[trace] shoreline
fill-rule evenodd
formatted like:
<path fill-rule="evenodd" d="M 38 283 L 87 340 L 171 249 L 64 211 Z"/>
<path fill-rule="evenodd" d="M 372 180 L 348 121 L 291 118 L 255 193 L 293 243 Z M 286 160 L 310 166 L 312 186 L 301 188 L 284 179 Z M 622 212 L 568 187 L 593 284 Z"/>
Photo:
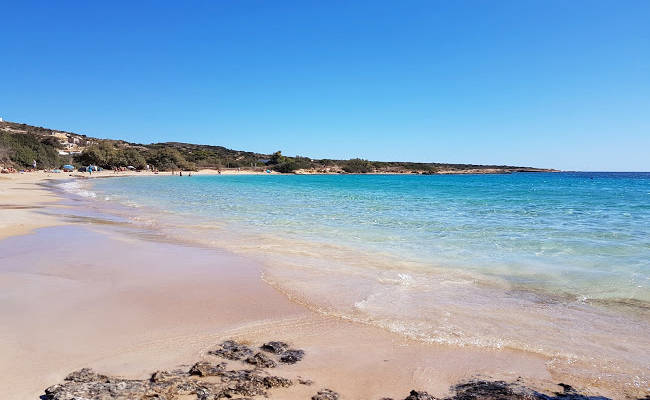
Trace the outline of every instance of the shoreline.
<path fill-rule="evenodd" d="M 141 379 L 156 369 L 174 367 L 193 360 L 219 341 L 233 338 L 248 342 L 259 343 L 271 340 L 285 340 L 305 349 L 307 354 L 304 362 L 295 367 L 283 367 L 280 372 L 297 372 L 315 381 L 319 387 L 330 387 L 348 398 L 377 398 L 388 395 L 399 398 L 412 389 L 420 389 L 439 396 L 449 393 L 450 386 L 478 375 L 513 381 L 522 375 L 526 385 L 548 393 L 559 389 L 556 385 L 567 377 L 551 375 L 547 369 L 548 358 L 526 352 L 506 349 L 491 350 L 422 343 L 373 327 L 317 314 L 292 302 L 261 279 L 261 266 L 245 258 L 214 249 L 207 250 L 185 245 L 160 242 L 103 226 L 83 226 L 44 218 L 40 208 L 5 209 L 5 215 L 20 212 L 39 218 L 40 226 L 23 226 L 35 232 L 25 236 L 26 230 L 14 229 L 4 236 L 6 229 L 1 227 L 0 248 L 4 249 L 3 266 L 27 265 L 34 269 L 27 272 L 14 268 L 0 270 L 0 282 L 5 288 L 18 287 L 26 283 L 33 284 L 41 298 L 31 299 L 25 297 L 34 293 L 10 292 L 14 304 L 29 304 L 29 310 L 49 317 L 53 313 L 40 309 L 42 304 L 58 309 L 66 304 L 77 306 L 91 300 L 95 310 L 84 309 L 77 315 L 65 315 L 70 320 L 41 322 L 7 328 L 1 337 L 26 336 L 25 353 L 10 359 L 25 361 L 21 376 L 14 365 L 2 366 L 3 381 L 25 381 L 25 374 L 31 370 L 29 356 L 34 357 L 33 343 L 45 343 L 37 354 L 45 359 L 71 343 L 66 338 L 49 338 L 42 328 L 53 328 L 64 334 L 71 322 L 87 333 L 79 338 L 81 344 L 63 359 L 54 357 L 38 383 L 40 390 L 59 381 L 75 369 L 90 365 L 99 372 Z M 125 294 L 130 294 L 128 306 L 133 314 L 125 321 L 113 321 L 114 334 L 102 337 L 113 344 L 99 351 L 93 345 L 96 317 L 91 317 L 97 309 L 104 310 L 114 317 L 122 311 L 117 305 Z M 59 203 L 61 198 L 39 192 L 38 196 L 21 196 L 21 207 L 70 207 Z M 87 284 L 70 299 L 51 298 L 42 290 L 49 287 L 50 293 L 57 293 L 71 281 Z M 17 189 L 49 191 L 38 186 L 42 180 L 25 183 L 28 187 L 17 185 L 3 186 L 3 195 Z M 206 264 L 188 266 L 171 256 L 181 254 L 190 260 L 199 253 L 204 254 Z M 619 398 L 620 394 L 592 382 L 587 392 Z M 85 258 L 96 259 L 98 251 L 111 256 L 102 258 L 110 261 L 84 261 L 85 268 L 69 266 Z M 154 333 L 144 333 L 145 329 L 135 322 L 153 311 L 157 319 L 145 318 Z M 104 287 L 105 297 L 96 299 L 97 286 L 107 279 L 114 287 Z M 33 252 L 33 248 L 56 257 L 41 261 Z M 82 249 L 75 243 L 63 244 L 57 237 L 67 236 L 83 244 Z M 9 264 L 6 249 L 23 249 Z M 5 309 L 2 314 L 24 323 L 22 316 Z M 282 399 L 307 398 L 303 392 L 285 394 Z M 169 294 L 184 307 L 170 310 Z M 589 382 L 566 382 L 582 389 Z M 228 290 L 233 282 L 240 282 L 237 291 Z M 168 324 L 170 320 L 182 322 L 183 327 Z M 219 262 L 223 267 L 216 271 L 211 266 Z M 135 270 L 123 268 L 126 264 L 138 266 Z M 227 300 L 229 311 L 218 302 Z M 154 289 L 161 284 L 166 289 L 162 292 Z M 216 313 L 209 322 L 202 319 Z M 139 261 L 130 260 L 137 252 Z M 120 176 L 111 174 L 92 178 Z M 196 284 L 204 288 L 197 293 Z M 156 254 L 162 251 L 166 258 Z M 176 269 L 182 263 L 183 271 Z"/>
<path fill-rule="evenodd" d="M 0 174 L 0 216 L 3 216 L 5 210 L 27 210 L 42 207 L 55 205 L 62 198 L 41 185 L 45 183 L 73 179 L 95 179 L 129 177 L 137 177 L 174 176 L 173 172 L 121 171 L 116 173 L 107 170 L 95 172 L 91 175 L 85 172 L 57 173 L 42 171 L 24 172 L 9 174 Z M 47 217 L 39 217 L 37 224 L 27 211 L 21 214 L 13 212 L 12 217 L 0 218 L 0 240 L 16 235 L 24 235 L 40 228 L 64 224 L 56 219 Z M 226 169 L 220 171 L 212 169 L 204 169 L 197 171 L 192 171 L 192 176 L 237 175 L 281 175 L 285 176 L 298 175 L 342 175 L 339 173 L 303 172 L 299 171 L 287 174 L 274 171 L 267 173 L 263 171 Z M 485 175 L 506 174 L 503 172 L 446 172 L 442 171 L 433 175 Z M 392 172 L 378 172 L 376 173 L 354 174 L 343 174 L 346 175 L 421 175 L 419 174 Z M 517 172 L 520 173 L 555 173 L 563 171 L 549 170 L 545 170 L 537 172 Z"/>

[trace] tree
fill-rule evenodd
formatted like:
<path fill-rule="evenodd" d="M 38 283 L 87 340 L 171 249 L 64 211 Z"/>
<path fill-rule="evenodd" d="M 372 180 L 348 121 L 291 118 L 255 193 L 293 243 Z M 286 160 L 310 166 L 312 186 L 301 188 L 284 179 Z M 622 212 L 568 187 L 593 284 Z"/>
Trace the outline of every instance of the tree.
<path fill-rule="evenodd" d="M 150 151 L 146 158 L 146 162 L 161 170 L 171 170 L 176 169 L 191 170 L 195 169 L 195 165 L 187 161 L 177 149 L 173 148 L 166 148 L 168 147 Z"/>
<path fill-rule="evenodd" d="M 272 154 L 270 160 L 269 159 L 269 164 L 274 165 L 280 164 L 286 161 L 286 157 L 281 154 L 281 151 L 276 151 L 276 152 Z"/>
<path fill-rule="evenodd" d="M 45 168 L 58 167 L 63 163 L 63 159 L 58 155 L 58 151 L 52 146 L 42 141 L 40 136 L 32 134 L 17 134 L 0 132 L 0 153 L 2 156 L 1 162 L 6 163 L 14 164 L 18 167 L 31 167 L 33 161 L 36 160 L 38 165 Z"/>
<path fill-rule="evenodd" d="M 345 172 L 352 173 L 365 173 L 372 172 L 373 168 L 371 164 L 368 160 L 358 158 L 354 158 L 356 159 L 351 159 L 345 162 L 344 166 L 342 168 Z"/>

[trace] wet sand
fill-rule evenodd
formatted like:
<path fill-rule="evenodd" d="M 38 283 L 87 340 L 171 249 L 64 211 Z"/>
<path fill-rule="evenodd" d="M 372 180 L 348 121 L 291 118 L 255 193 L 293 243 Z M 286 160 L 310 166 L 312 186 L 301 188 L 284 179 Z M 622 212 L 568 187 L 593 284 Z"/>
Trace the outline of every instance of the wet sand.
<path fill-rule="evenodd" d="M 170 172 L 161 172 L 157 173 L 141 171 L 127 171 L 115 173 L 111 171 L 101 171 L 90 174 L 82 172 L 62 173 L 54 173 L 42 171 L 37 172 L 4 174 L 0 174 L 0 240 L 9 236 L 26 234 L 38 228 L 64 224 L 63 220 L 40 214 L 36 219 L 30 210 L 46 206 L 55 207 L 60 198 L 50 190 L 43 186 L 44 183 L 67 180 L 72 178 L 91 179 L 125 176 L 161 176 L 170 175 Z M 266 172 L 230 169 L 219 171 L 212 169 L 204 169 L 191 174 L 196 175 L 214 175 L 218 174 L 229 175 L 260 175 Z"/>
<path fill-rule="evenodd" d="M 383 395 L 403 395 L 414 387 L 423 387 L 432 392 L 444 393 L 450 385 L 467 374 L 491 374 L 497 370 L 514 379 L 525 371 L 527 376 L 549 377 L 544 371 L 544 359 L 532 357 L 518 357 L 508 352 L 478 352 L 431 346 L 408 341 L 378 329 L 320 317 L 289 301 L 259 279 L 259 267 L 244 259 L 214 250 L 153 242 L 77 226 L 44 228 L 30 235 L 9 238 L 0 242 L 0 290 L 3 294 L 0 309 L 4 322 L 0 332 L 0 373 L 1 387 L 12 387 L 12 392 L 3 394 L 4 399 L 37 398 L 45 387 L 61 381 L 68 372 L 89 366 L 101 372 L 141 378 L 157 369 L 172 368 L 192 361 L 206 349 L 228 337 L 258 343 L 271 339 L 280 339 L 299 344 L 309 354 L 300 365 L 283 367 L 286 373 L 296 370 L 323 386 L 333 387 L 350 398 L 373 398 Z"/>
<path fill-rule="evenodd" d="M 282 392 L 282 399 L 306 399 L 323 387 L 334 389 L 348 399 L 404 398 L 411 389 L 426 390 L 433 395 L 445 395 L 452 384 L 477 376 L 513 381 L 522 376 L 525 384 L 539 390 L 558 390 L 555 384 L 568 378 L 569 383 L 588 393 L 620 398 L 638 395 L 638 391 L 629 393 L 594 382 L 573 382 L 567 376 L 553 376 L 546 367 L 551 360 L 534 354 L 505 349 L 491 350 L 430 344 L 413 341 L 381 329 L 318 315 L 290 301 L 261 280 L 261 266 L 247 259 L 218 250 L 156 241 L 124 228 L 98 224 L 74 224 L 43 212 L 41 208 L 6 208 L 2 211 L 7 218 L 17 212 L 21 216 L 16 221 L 34 221 L 28 229 L 44 226 L 30 234 L 16 235 L 29 230 L 0 227 L 0 280 L 0 313 L 4 322 L 0 325 L 0 393 L 3 399 L 37 399 L 45 387 L 60 382 L 69 372 L 89 366 L 100 372 L 134 378 L 144 378 L 154 371 L 184 365 L 206 356 L 205 351 L 226 338 L 256 343 L 282 339 L 306 351 L 306 358 L 299 364 L 278 367 L 279 374 L 300 375 L 315 381 L 314 386 L 300 386 Z M 43 207 L 57 207 L 56 197 L 38 186 L 38 178 L 30 183 L 14 181 L 16 188 L 35 191 L 30 201 L 13 189 L 2 196 L 23 199 L 20 204 Z"/>

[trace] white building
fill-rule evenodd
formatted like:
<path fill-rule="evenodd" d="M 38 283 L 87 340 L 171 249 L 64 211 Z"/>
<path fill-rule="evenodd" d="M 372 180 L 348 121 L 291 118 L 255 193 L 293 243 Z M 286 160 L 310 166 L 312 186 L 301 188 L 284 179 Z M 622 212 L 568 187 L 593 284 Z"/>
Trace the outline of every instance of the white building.
<path fill-rule="evenodd" d="M 0 122 L 3 122 L 3 118 L 1 116 L 0 118 Z"/>

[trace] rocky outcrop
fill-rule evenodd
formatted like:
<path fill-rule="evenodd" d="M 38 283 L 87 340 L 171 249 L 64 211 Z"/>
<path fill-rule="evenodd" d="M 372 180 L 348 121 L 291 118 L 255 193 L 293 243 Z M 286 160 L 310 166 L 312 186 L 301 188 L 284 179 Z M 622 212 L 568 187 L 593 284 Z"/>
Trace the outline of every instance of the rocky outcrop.
<path fill-rule="evenodd" d="M 437 399 L 426 392 L 422 391 L 418 391 L 412 390 L 409 395 L 409 396 L 404 399 L 407 400 L 437 400 Z"/>
<path fill-rule="evenodd" d="M 189 375 L 195 375 L 204 377 L 207 376 L 217 376 L 226 370 L 227 364 L 225 363 L 213 364 L 213 363 L 202 361 L 204 362 L 198 362 L 192 366 L 192 367 L 189 371 Z"/>
<path fill-rule="evenodd" d="M 304 351 L 296 349 L 289 349 L 289 345 L 287 343 L 279 341 L 272 341 L 264 344 L 259 348 L 265 351 L 280 356 L 279 360 L 283 363 L 289 364 L 293 364 L 299 361 L 301 361 L 304 356 Z"/>
<path fill-rule="evenodd" d="M 249 347 L 231 340 L 229 340 L 222 343 L 217 349 L 209 351 L 208 354 L 214 355 L 231 360 L 241 360 L 250 356 L 253 355 L 253 350 Z"/>
<path fill-rule="evenodd" d="M 248 357 L 245 361 L 250 364 L 254 365 L 261 368 L 273 368 L 277 366 L 277 363 L 267 355 L 258 352 L 254 356 Z"/>
<path fill-rule="evenodd" d="M 302 350 L 291 349 L 286 351 L 281 354 L 280 358 L 280 362 L 288 364 L 294 364 L 298 362 L 299 361 L 301 361 L 304 356 L 304 351 Z"/>
<path fill-rule="evenodd" d="M 270 389 L 291 386 L 293 381 L 283 377 L 267 375 L 261 370 L 223 370 L 210 365 L 207 370 L 209 375 L 203 375 L 180 371 L 171 372 L 163 371 L 156 372 L 147 380 L 130 380 L 104 376 L 87 369 L 74 372 L 64 379 L 63 383 L 46 388 L 44 398 L 48 400 L 83 400 L 87 399 L 108 400 L 137 400 L 162 399 L 171 400 L 194 394 L 198 400 L 214 400 L 239 396 L 267 396 Z M 196 372 L 207 366 L 203 363 L 196 363 L 191 369 Z M 201 379 L 206 376 L 217 376 L 221 378 L 218 382 Z"/>
<path fill-rule="evenodd" d="M 329 389 L 322 389 L 315 395 L 310 399 L 315 400 L 338 400 L 339 398 L 339 394 Z"/>
<path fill-rule="evenodd" d="M 288 344 L 280 341 L 272 341 L 264 344 L 260 347 L 262 350 L 275 354 L 280 354 L 288 350 L 289 346 Z"/>
<path fill-rule="evenodd" d="M 42 398 L 46 400 L 173 400 L 193 396 L 199 400 L 238 399 L 242 400 L 255 396 L 269 396 L 268 390 L 294 385 L 294 381 L 285 377 L 270 375 L 265 369 L 277 366 L 277 362 L 267 355 L 259 352 L 254 355 L 251 347 L 232 341 L 226 341 L 207 353 L 228 360 L 242 361 L 254 365 L 255 369 L 228 369 L 227 362 L 198 361 L 188 370 L 160 371 L 154 372 L 149 379 L 143 380 L 126 379 L 99 374 L 87 368 L 69 374 L 62 383 L 47 388 Z M 302 359 L 303 350 L 291 350 L 300 352 Z"/>
<path fill-rule="evenodd" d="M 62 383 L 48 387 L 41 399 L 49 400 L 176 400 L 192 398 L 199 400 L 239 399 L 245 400 L 260 396 L 269 397 L 273 389 L 290 387 L 296 383 L 304 385 L 312 385 L 312 381 L 299 376 L 294 379 L 272 375 L 266 370 L 277 366 L 278 362 L 293 364 L 301 360 L 305 354 L 304 350 L 292 349 L 285 342 L 267 342 L 260 348 L 267 353 L 255 352 L 251 347 L 232 341 L 222 342 L 216 349 L 207 352 L 211 355 L 250 367 L 241 369 L 229 369 L 229 363 L 222 361 L 202 360 L 193 364 L 189 370 L 155 371 L 148 380 L 127 379 L 99 374 L 87 367 L 69 374 Z M 550 395 L 546 395 L 527 388 L 518 382 L 510 383 L 502 381 L 474 380 L 460 383 L 451 388 L 453 394 L 441 400 L 609 400 L 604 397 L 583 395 L 569 385 L 559 384 L 563 391 Z M 311 400 L 338 400 L 341 396 L 333 390 L 324 388 L 312 396 Z M 412 390 L 404 400 L 438 400 L 437 398 L 424 391 Z M 387 397 L 380 400 L 392 400 Z"/>

